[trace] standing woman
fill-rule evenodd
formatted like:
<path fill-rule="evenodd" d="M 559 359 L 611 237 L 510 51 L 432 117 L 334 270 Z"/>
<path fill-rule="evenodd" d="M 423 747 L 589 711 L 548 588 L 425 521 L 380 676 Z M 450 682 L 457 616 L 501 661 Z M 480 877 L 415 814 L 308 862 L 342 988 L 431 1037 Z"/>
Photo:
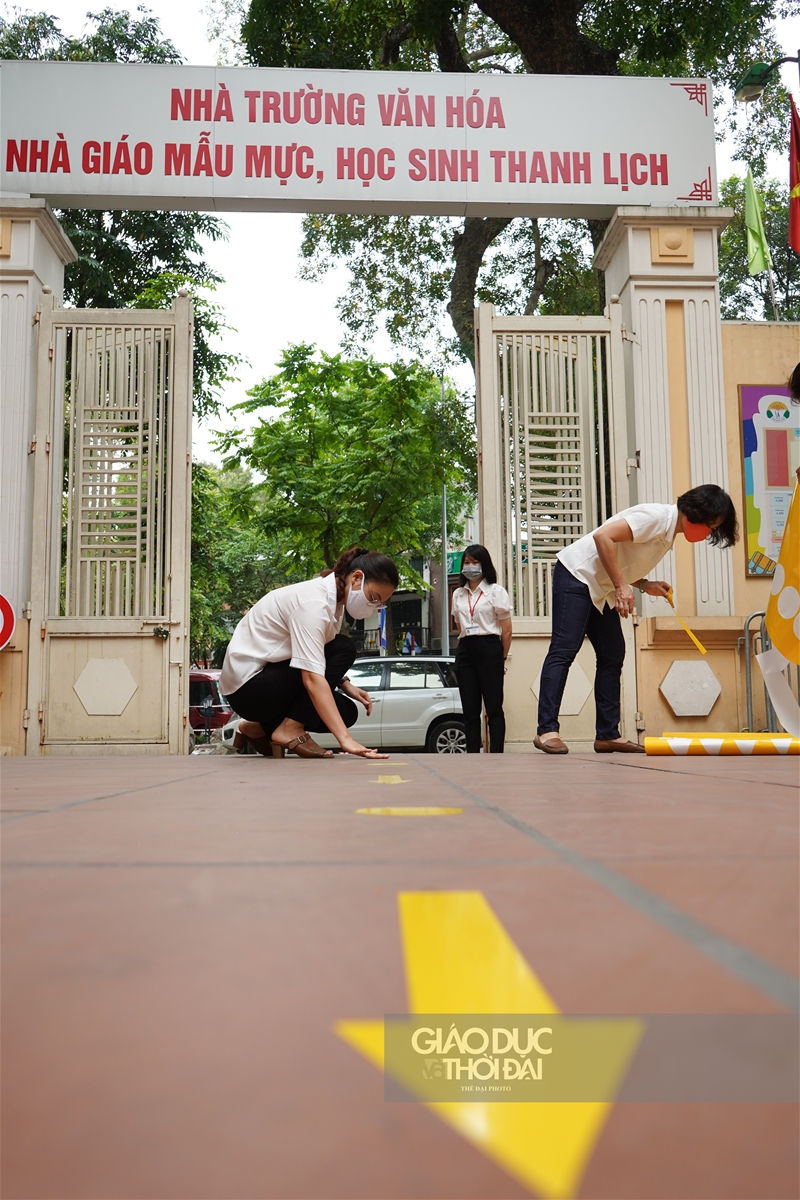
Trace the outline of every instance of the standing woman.
<path fill-rule="evenodd" d="M 503 708 L 503 686 L 506 660 L 511 642 L 511 619 L 508 592 L 497 583 L 497 575 L 488 551 L 481 544 L 468 546 L 464 553 L 461 576 L 463 586 L 456 589 L 453 595 L 452 612 L 458 622 L 460 634 L 456 655 L 456 669 L 465 725 L 467 753 L 479 753 L 481 746 L 481 705 L 485 706 L 489 727 L 491 753 L 502 753 L 504 749 L 505 723 Z"/>
<path fill-rule="evenodd" d="M 359 744 L 347 731 L 357 721 L 356 699 L 371 713 L 371 694 L 351 684 L 346 676 L 357 654 L 352 640 L 340 633 L 345 609 L 356 619 L 365 618 L 388 601 L 399 582 L 396 565 L 387 556 L 354 546 L 339 557 L 333 568 L 306 582 L 275 589 L 257 601 L 239 622 L 228 646 L 219 684 L 234 710 L 242 717 L 237 735 L 237 749 L 246 742 L 263 755 L 282 757 L 288 749 L 303 758 L 333 757 L 313 740 L 309 732 L 331 732 L 344 752 L 368 758 L 388 758 Z"/>

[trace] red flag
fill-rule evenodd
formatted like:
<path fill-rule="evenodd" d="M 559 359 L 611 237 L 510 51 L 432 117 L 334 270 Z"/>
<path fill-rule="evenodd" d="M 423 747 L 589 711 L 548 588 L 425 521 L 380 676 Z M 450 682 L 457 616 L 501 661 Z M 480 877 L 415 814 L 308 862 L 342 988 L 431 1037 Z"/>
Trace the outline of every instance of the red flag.
<path fill-rule="evenodd" d="M 788 240 L 791 248 L 800 254 L 800 118 L 792 98 L 791 105 L 790 164 L 789 186 L 790 190 L 789 205 L 789 225 Z"/>

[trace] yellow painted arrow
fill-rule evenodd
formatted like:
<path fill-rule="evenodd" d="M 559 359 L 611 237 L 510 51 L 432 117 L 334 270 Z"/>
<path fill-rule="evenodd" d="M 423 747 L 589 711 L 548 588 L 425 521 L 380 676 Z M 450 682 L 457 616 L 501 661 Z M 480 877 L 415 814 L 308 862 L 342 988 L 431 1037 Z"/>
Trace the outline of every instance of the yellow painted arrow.
<path fill-rule="evenodd" d="M 433 807 L 394 807 L 379 807 L 363 808 L 356 810 L 356 814 L 391 816 L 428 816 L 451 815 L 463 813 L 463 809 L 457 808 Z"/>
<path fill-rule="evenodd" d="M 559 1009 L 480 892 L 422 892 L 399 894 L 399 906 L 410 1013 L 557 1013 Z M 529 1189 L 554 1200 L 574 1196 L 611 1108 L 610 1102 L 551 1103 L 472 1103 L 428 1102 L 426 1106 Z M 382 1071 L 384 1064 L 384 1021 L 338 1021 L 335 1032 Z M 635 1041 L 626 1056 L 629 1060 Z"/>

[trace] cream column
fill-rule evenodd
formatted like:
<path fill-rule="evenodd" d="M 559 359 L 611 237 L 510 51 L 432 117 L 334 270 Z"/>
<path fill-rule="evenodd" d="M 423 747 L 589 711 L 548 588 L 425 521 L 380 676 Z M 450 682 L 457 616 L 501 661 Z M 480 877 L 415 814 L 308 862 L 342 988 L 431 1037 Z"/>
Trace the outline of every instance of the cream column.
<path fill-rule="evenodd" d="M 51 292 L 60 305 L 63 296 L 64 265 L 77 259 L 77 254 L 45 200 L 25 197 L 6 197 L 0 207 L 0 387 L 3 393 L 0 408 L 0 591 L 11 603 L 18 623 L 11 643 L 0 655 L 0 753 L 23 753 L 27 686 L 28 623 L 25 618 L 31 594 L 31 560 L 33 477 L 33 456 L 30 452 L 35 425 L 36 399 L 36 363 L 38 347 L 37 308 L 42 291 Z"/>
<path fill-rule="evenodd" d="M 680 492 L 707 482 L 728 489 L 727 444 L 723 385 L 718 276 L 717 235 L 733 216 L 731 210 L 712 207 L 677 207 L 665 208 L 626 207 L 616 210 L 594 262 L 605 274 L 607 296 L 618 295 L 622 306 L 627 395 L 633 407 L 635 446 L 640 464 L 632 480 L 632 502 L 672 503 Z M 723 616 L 735 613 L 731 556 L 702 543 L 692 548 L 680 540 L 657 572 L 672 583 L 678 608 L 684 615 Z M 666 602 L 645 595 L 642 608 L 645 616 L 670 615 Z"/>

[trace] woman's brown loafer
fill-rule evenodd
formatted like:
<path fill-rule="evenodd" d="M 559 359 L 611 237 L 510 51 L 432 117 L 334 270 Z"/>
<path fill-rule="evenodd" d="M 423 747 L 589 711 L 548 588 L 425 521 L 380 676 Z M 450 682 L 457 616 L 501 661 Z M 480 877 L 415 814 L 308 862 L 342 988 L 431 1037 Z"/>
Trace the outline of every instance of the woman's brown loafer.
<path fill-rule="evenodd" d="M 645 747 L 637 743 L 632 742 L 628 740 L 621 741 L 603 740 L 599 739 L 594 741 L 594 750 L 598 753 L 611 753 L 615 752 L 624 753 L 645 753 Z"/>
<path fill-rule="evenodd" d="M 551 738 L 546 741 L 542 741 L 538 735 L 532 740 L 535 747 L 547 754 L 568 754 L 569 750 L 565 743 L 559 738 Z"/>

